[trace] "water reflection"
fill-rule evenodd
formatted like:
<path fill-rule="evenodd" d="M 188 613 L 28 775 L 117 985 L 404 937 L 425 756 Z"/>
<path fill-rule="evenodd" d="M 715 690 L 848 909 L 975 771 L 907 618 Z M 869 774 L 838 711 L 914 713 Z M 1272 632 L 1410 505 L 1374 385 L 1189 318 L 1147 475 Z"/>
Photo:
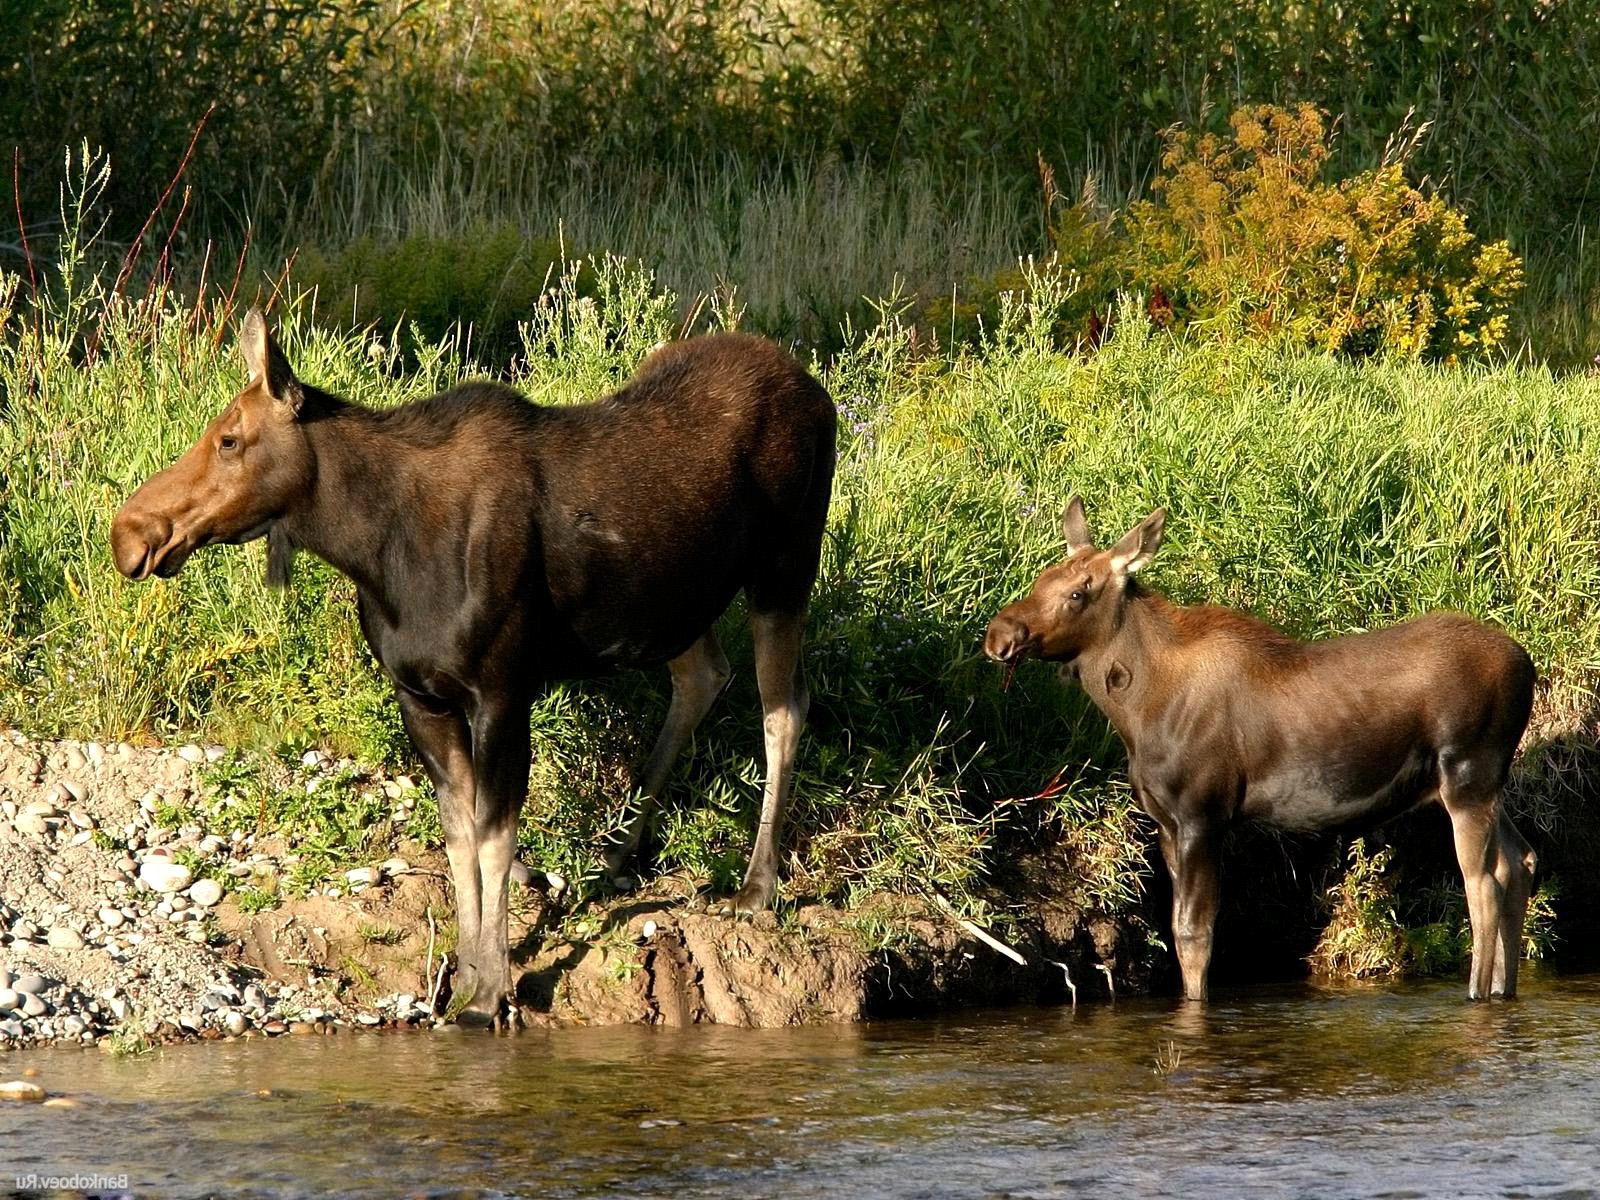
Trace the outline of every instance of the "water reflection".
<path fill-rule="evenodd" d="M 1207 1006 L 1148 1001 L 1071 1009 L 1011 1010 L 910 1022 L 778 1031 L 621 1029 L 545 1031 L 505 1040 L 461 1032 L 176 1047 L 139 1061 L 69 1050 L 12 1054 L 0 1071 L 39 1065 L 46 1086 L 84 1101 L 78 1110 L 0 1109 L 0 1188 L 17 1172 L 127 1171 L 136 1187 L 162 1194 L 294 1195 L 1039 1196 L 1214 1194 L 1234 1196 L 1593 1195 L 1600 1169 L 1600 978 L 1530 978 L 1520 1004 L 1467 1005 L 1457 984 L 1331 991 L 1304 987 L 1229 994 Z"/>

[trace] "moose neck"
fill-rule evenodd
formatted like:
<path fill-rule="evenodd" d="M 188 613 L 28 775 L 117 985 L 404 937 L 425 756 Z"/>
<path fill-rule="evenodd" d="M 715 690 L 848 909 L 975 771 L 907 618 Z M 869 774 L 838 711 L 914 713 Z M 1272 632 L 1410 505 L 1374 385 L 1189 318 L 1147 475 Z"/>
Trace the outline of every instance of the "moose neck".
<path fill-rule="evenodd" d="M 403 498 L 412 492 L 409 477 L 415 469 L 414 459 L 405 453 L 385 427 L 381 414 L 355 404 L 319 395 L 317 408 L 302 425 L 313 454 L 315 477 L 307 494 L 280 522 L 294 546 L 309 551 L 350 577 L 362 590 L 391 612 L 394 608 L 390 574 L 403 556 L 395 553 L 406 524 L 400 511 Z"/>
<path fill-rule="evenodd" d="M 1173 619 L 1175 607 L 1163 597 L 1131 583 L 1119 620 L 1110 637 L 1080 655 L 1076 664 L 1080 685 L 1126 740 L 1131 736 L 1179 638 Z"/>

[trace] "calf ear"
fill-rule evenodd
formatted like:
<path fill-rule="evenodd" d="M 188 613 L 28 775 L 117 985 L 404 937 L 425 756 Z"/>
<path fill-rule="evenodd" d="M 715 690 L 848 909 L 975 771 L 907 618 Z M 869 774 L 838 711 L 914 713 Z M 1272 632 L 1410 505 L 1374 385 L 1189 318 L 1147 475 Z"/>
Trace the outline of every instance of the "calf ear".
<path fill-rule="evenodd" d="M 1062 530 L 1069 556 L 1081 549 L 1092 545 L 1081 496 L 1075 495 L 1070 499 L 1062 519 Z"/>
<path fill-rule="evenodd" d="M 1162 540 L 1166 513 L 1164 508 L 1157 508 L 1123 537 L 1110 551 L 1110 566 L 1113 571 L 1124 574 L 1132 574 L 1146 566 L 1158 550 Z"/>
<path fill-rule="evenodd" d="M 303 391 L 288 361 L 271 335 L 264 316 L 259 309 L 251 307 L 240 329 L 240 348 L 253 380 L 260 380 L 267 393 L 293 417 L 298 417 L 303 398 Z"/>

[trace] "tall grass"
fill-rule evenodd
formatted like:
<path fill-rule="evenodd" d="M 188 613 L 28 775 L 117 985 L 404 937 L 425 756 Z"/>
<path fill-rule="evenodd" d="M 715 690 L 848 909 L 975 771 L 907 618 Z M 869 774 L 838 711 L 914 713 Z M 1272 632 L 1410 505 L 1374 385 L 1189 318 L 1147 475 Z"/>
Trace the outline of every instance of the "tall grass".
<path fill-rule="evenodd" d="M 841 464 L 806 656 L 815 701 L 799 768 L 790 870 L 797 889 L 842 897 L 877 888 L 941 889 L 970 901 L 987 874 L 1008 871 L 1016 837 L 1046 832 L 1069 843 L 1081 902 L 1125 906 L 1137 890 L 1142 861 L 1115 745 L 1101 717 L 1043 666 L 1024 670 L 1008 693 L 978 651 L 986 619 L 1059 553 L 1058 513 L 1069 494 L 1082 492 L 1099 535 L 1112 538 L 1157 504 L 1169 508 L 1168 541 L 1150 579 L 1180 600 L 1236 603 L 1306 637 L 1370 628 L 1443 606 L 1501 623 L 1531 650 L 1559 710 L 1588 711 L 1600 652 L 1600 510 L 1592 503 L 1600 381 L 1536 368 L 1365 363 L 1171 340 L 1127 306 L 1107 347 L 1087 359 L 1053 351 L 1048 334 L 1063 297 L 1044 281 L 976 349 L 930 359 L 892 310 L 817 369 L 841 407 Z M 302 565 L 287 597 L 265 589 L 260 546 L 205 551 L 177 579 L 132 586 L 115 576 L 106 541 L 111 514 L 137 483 L 185 448 L 243 380 L 224 331 L 225 307 L 117 298 L 94 285 L 33 307 L 17 303 L 23 281 L 0 276 L 0 720 L 39 732 L 134 738 L 200 735 L 261 746 L 314 740 L 390 761 L 408 757 L 395 710 L 356 632 L 351 584 L 321 566 Z M 592 868 L 599 839 L 627 806 L 623 768 L 665 713 L 665 679 L 632 673 L 595 688 L 557 688 L 535 710 L 536 785 L 523 836 L 532 854 L 577 878 Z M 677 302 L 632 266 L 598 263 L 599 297 L 580 295 L 571 270 L 532 313 L 514 383 L 545 404 L 587 399 L 622 380 L 651 346 L 677 331 Z M 747 640 L 736 616 L 725 627 L 739 679 L 709 719 L 656 827 L 660 867 L 732 882 L 759 796 L 761 742 Z M 313 324 L 301 302 L 280 314 L 289 356 L 306 379 L 369 405 L 399 404 L 474 373 L 454 342 L 428 346 L 416 371 L 396 376 L 397 346 L 367 333 L 337 334 Z M 1029 798 L 1064 768 L 1069 787 L 1050 801 Z"/>

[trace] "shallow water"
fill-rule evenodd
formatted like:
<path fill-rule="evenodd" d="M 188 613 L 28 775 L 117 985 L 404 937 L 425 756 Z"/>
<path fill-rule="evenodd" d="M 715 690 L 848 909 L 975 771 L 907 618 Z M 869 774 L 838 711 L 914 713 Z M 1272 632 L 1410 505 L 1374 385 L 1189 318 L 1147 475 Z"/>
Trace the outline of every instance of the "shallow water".
<path fill-rule="evenodd" d="M 461 1031 L 199 1044 L 120 1061 L 97 1051 L 36 1050 L 0 1057 L 0 1077 L 35 1065 L 49 1090 L 81 1100 L 80 1108 L 0 1107 L 0 1192 L 29 1176 L 126 1175 L 129 1193 L 160 1195 L 828 1197 L 1005 1196 L 1457 1197 L 1600 1196 L 1600 977 L 1530 977 L 1517 1004 L 1468 1005 L 1461 983 L 1336 990 L 1302 987 L 1227 992 L 1203 1011 L 1161 1000 L 1065 1009 L 1011 1009 L 913 1021 L 773 1031 L 626 1028 L 538 1031 L 503 1039 Z"/>

